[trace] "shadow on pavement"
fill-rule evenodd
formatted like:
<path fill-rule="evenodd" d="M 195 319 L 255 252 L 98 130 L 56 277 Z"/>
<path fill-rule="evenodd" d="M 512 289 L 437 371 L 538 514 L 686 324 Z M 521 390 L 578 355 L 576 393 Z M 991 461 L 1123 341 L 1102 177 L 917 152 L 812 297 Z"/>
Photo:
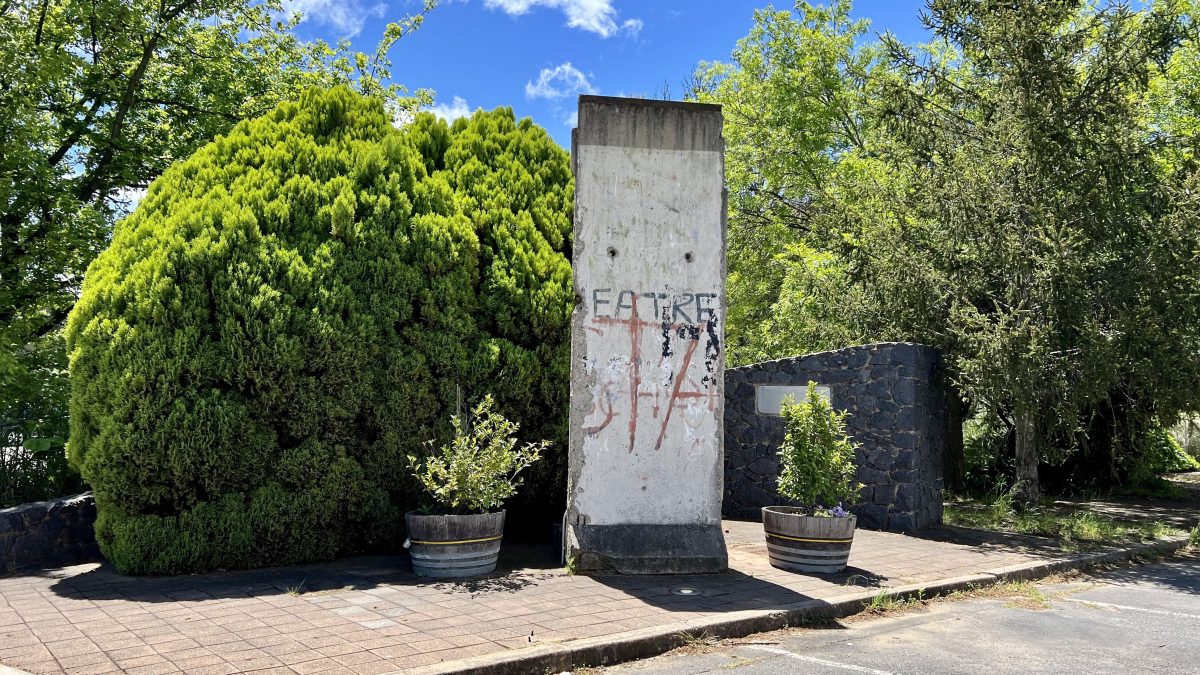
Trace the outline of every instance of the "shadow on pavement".
<path fill-rule="evenodd" d="M 669 611 L 688 612 L 723 612 L 745 610 L 777 609 L 813 600 L 811 596 L 796 592 L 783 586 L 730 569 L 721 574 L 642 576 L 607 575 L 590 575 L 595 581 L 649 604 Z"/>
<path fill-rule="evenodd" d="M 1108 583 L 1133 586 L 1151 585 L 1165 589 L 1200 596 L 1200 553 L 1190 552 L 1161 560 L 1154 564 L 1116 566 L 1110 569 L 1095 572 L 1095 576 Z"/>
<path fill-rule="evenodd" d="M 121 574 L 108 562 L 81 567 L 41 570 L 24 576 L 39 576 L 59 579 L 50 589 L 58 596 L 77 599 L 118 599 L 142 602 L 243 598 L 342 590 L 368 590 L 383 585 L 400 587 L 413 586 L 432 587 L 446 592 L 491 593 L 514 592 L 550 576 L 561 575 L 561 568 L 557 567 L 557 547 L 518 543 L 503 546 L 497 571 L 491 575 L 461 580 L 443 580 L 418 577 L 412 573 L 408 554 L 347 557 L 326 563 L 248 570 L 226 571 L 165 577 L 140 577 Z"/>

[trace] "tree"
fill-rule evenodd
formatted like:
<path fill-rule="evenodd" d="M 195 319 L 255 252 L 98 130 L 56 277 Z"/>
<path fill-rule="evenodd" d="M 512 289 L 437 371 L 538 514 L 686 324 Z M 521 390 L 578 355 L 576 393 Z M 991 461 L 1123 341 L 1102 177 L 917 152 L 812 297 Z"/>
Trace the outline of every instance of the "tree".
<path fill-rule="evenodd" d="M 1017 497 L 1029 505 L 1039 499 L 1039 461 L 1059 461 L 1086 444 L 1127 447 L 1158 414 L 1174 415 L 1198 403 L 1191 389 L 1200 330 L 1194 271 L 1200 235 L 1191 175 L 1162 171 L 1155 130 L 1146 124 L 1151 78 L 1168 62 L 1191 25 L 1177 3 L 1163 2 L 1138 12 L 1120 4 L 1094 7 L 1068 0 L 1000 5 L 972 0 L 932 1 L 926 23 L 958 56 L 940 62 L 888 39 L 886 44 L 898 86 L 890 86 L 883 120 L 896 140 L 889 161 L 925 188 L 907 193 L 904 206 L 928 229 L 928 236 L 887 238 L 885 246 L 931 261 L 930 283 L 949 315 L 944 332 L 956 378 L 975 403 L 1007 420 L 1015 441 Z M 1103 439 L 1094 418 L 1107 414 L 1110 428 Z M 1115 465 L 1099 467 L 1116 480 Z"/>
<path fill-rule="evenodd" d="M 114 222 L 128 212 L 137 195 L 169 166 L 244 119 L 257 116 L 307 87 L 354 82 L 364 91 L 387 97 L 393 113 L 414 109 L 429 93 L 408 97 L 390 78 L 387 51 L 402 35 L 417 28 L 435 3 L 427 2 L 422 13 L 389 26 L 375 56 L 352 53 L 346 41 L 335 46 L 298 40 L 292 31 L 300 16 L 283 17 L 283 0 L 5 0 L 0 2 L 0 261 L 0 418 L 21 421 L 28 435 L 65 436 L 64 400 L 44 397 L 42 392 L 60 389 L 66 368 L 58 332 L 78 293 L 85 268 L 109 239 Z"/>
<path fill-rule="evenodd" d="M 572 185 L 567 156 L 543 130 L 503 109 L 447 124 L 424 112 L 399 131 L 381 101 L 340 88 L 311 91 L 257 119 L 245 122 L 163 173 L 91 266 L 66 331 L 71 360 L 71 458 L 94 488 L 98 512 L 96 532 L 102 550 L 123 572 L 169 573 L 319 560 L 356 550 L 381 550 L 399 544 L 403 512 L 417 505 L 406 456 L 421 453 L 426 441 L 447 441 L 460 390 L 474 398 L 496 389 L 498 407 L 527 431 L 561 424 L 566 399 L 545 381 L 564 379 L 571 294 L 567 247 Z"/>
<path fill-rule="evenodd" d="M 974 408 L 998 417 L 1009 430 L 1017 460 L 1016 489 L 1022 502 L 1035 503 L 1040 493 L 1038 465 L 1078 458 L 1101 486 L 1122 479 L 1124 457 L 1136 456 L 1147 428 L 1200 404 L 1191 382 L 1200 372 L 1200 296 L 1194 275 L 1200 239 L 1188 98 L 1191 76 L 1180 64 L 1194 44 L 1191 10 L 1176 2 L 1161 2 L 1137 11 L 1118 3 L 1099 6 L 1072 1 L 992 3 L 981 0 L 932 0 L 924 20 L 936 39 L 917 49 L 885 34 L 860 78 L 847 66 L 832 71 L 856 105 L 838 141 L 803 149 L 803 153 L 833 165 L 819 189 L 806 184 L 785 190 L 784 201 L 806 205 L 803 213 L 773 215 L 803 232 L 809 248 L 836 257 L 847 284 L 800 287 L 818 297 L 793 301 L 792 306 L 822 308 L 864 339 L 914 339 L 942 347 L 950 380 Z M 792 244 L 775 242 L 730 268 L 762 266 Z M 773 143 L 733 132 L 727 135 L 766 157 Z M 750 81 L 804 81 L 815 68 L 803 63 L 801 72 Z M 731 174 L 733 194 L 757 187 L 756 179 Z M 749 311 L 779 311 L 789 306 L 780 297 Z M 736 105 L 754 96 L 736 88 L 724 94 Z M 808 105 L 784 100 L 770 104 L 785 112 Z M 805 5 L 797 5 L 803 17 L 819 16 Z M 844 55 L 839 62 L 853 64 L 862 57 Z"/>
<path fill-rule="evenodd" d="M 840 264 L 804 244 L 816 240 L 822 250 L 832 243 L 815 231 L 820 225 L 818 215 L 828 201 L 827 190 L 839 169 L 841 157 L 848 149 L 862 145 L 860 112 L 863 104 L 862 84 L 875 53 L 855 47 L 866 30 L 866 22 L 850 20 L 850 0 L 839 0 L 827 8 L 797 2 L 797 16 L 770 8 L 756 11 L 754 28 L 734 49 L 731 63 L 701 63 L 694 74 L 694 99 L 722 104 L 725 121 L 726 169 L 732 215 L 729 222 L 728 289 L 730 312 L 727 328 L 727 346 L 731 365 L 761 360 L 788 351 L 813 351 L 833 346 L 855 331 L 815 304 L 783 288 L 835 282 Z"/>

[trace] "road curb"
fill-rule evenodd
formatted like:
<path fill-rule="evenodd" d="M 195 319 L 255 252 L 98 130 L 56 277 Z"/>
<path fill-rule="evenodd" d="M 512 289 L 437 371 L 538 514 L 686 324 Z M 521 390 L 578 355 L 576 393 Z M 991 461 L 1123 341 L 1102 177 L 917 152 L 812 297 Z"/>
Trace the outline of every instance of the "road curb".
<path fill-rule="evenodd" d="M 510 673 L 556 673 L 582 667 L 605 666 L 655 656 L 684 645 L 697 637 L 734 638 L 795 626 L 847 617 L 861 612 L 882 591 L 873 589 L 822 600 L 810 600 L 770 610 L 742 610 L 704 618 L 604 636 L 580 639 L 455 660 L 404 671 L 416 675 L 446 675 L 452 673 L 471 675 L 506 675 Z M 1004 582 L 1032 580 L 1058 573 L 1125 561 L 1144 556 L 1168 556 L 1188 546 L 1188 537 L 1177 537 L 1117 549 L 1072 555 L 997 568 L 973 575 L 945 579 L 923 584 L 912 584 L 885 590 L 889 595 L 898 599 L 934 597 Z"/>

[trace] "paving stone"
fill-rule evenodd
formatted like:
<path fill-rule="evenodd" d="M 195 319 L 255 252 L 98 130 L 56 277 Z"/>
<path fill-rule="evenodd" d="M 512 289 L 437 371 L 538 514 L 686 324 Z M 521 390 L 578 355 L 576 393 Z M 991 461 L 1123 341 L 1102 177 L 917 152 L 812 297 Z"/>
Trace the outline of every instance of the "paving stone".
<path fill-rule="evenodd" d="M 361 674 L 411 669 L 447 660 L 628 631 L 746 609 L 772 609 L 814 598 L 833 598 L 858 589 L 923 583 L 1016 565 L 1056 552 L 1034 538 L 1003 537 L 946 530 L 918 537 L 859 530 L 846 574 L 827 577 L 794 574 L 769 567 L 759 523 L 727 521 L 724 526 L 733 573 L 718 575 L 671 577 L 575 577 L 563 574 L 552 551 L 543 567 L 518 570 L 508 575 L 456 583 L 432 582 L 414 577 L 394 557 L 354 558 L 323 565 L 157 579 L 124 578 L 106 566 L 80 565 L 55 578 L 35 576 L 0 577 L 0 662 L 32 672 L 104 673 L 123 668 L 148 672 L 227 673 L 254 670 Z M 336 594 L 290 597 L 284 589 L 303 578 L 320 579 L 321 587 L 356 587 Z M 697 596 L 678 596 L 671 591 L 683 585 L 701 591 Z"/>

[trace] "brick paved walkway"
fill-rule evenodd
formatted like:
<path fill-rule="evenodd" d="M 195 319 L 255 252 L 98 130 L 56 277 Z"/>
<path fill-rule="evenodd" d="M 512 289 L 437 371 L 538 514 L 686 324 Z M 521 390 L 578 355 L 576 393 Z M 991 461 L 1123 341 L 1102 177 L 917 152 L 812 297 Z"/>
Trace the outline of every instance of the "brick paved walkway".
<path fill-rule="evenodd" d="M 91 564 L 0 578 L 0 674 L 9 666 L 35 673 L 170 673 L 294 672 L 363 673 L 391 672 L 540 644 L 616 634 L 747 609 L 775 609 L 814 599 L 831 599 L 857 590 L 918 584 L 988 572 L 1059 555 L 1040 539 L 951 528 L 913 536 L 859 530 L 845 574 L 824 577 L 789 573 L 769 567 L 759 523 L 725 522 L 731 569 L 727 574 L 702 576 L 604 577 L 568 576 L 557 566 L 557 550 L 505 544 L 499 575 L 458 583 L 422 581 L 410 573 L 404 557 L 359 557 L 327 564 L 166 578 L 136 578 L 119 575 L 107 565 Z M 1189 501 L 1147 508 L 1126 503 L 1101 505 L 1115 514 L 1195 522 L 1200 490 Z M 1200 489 L 1200 473 L 1179 478 L 1186 487 Z"/>
<path fill-rule="evenodd" d="M 864 586 L 897 586 L 985 572 L 1048 555 L 1030 538 L 945 530 L 921 537 L 865 531 L 858 532 L 848 568 L 841 576 L 821 577 L 784 572 L 768 566 L 760 524 L 726 521 L 731 572 L 710 576 L 602 577 L 569 576 L 556 566 L 557 551 L 510 545 L 502 555 L 502 575 L 460 583 L 421 581 L 410 573 L 404 558 L 364 557 L 318 565 L 166 578 L 133 578 L 119 575 L 107 565 L 91 564 L 0 579 L 0 663 L 35 673 L 100 673 L 121 670 L 131 673 L 224 673 L 254 671 L 309 673 L 382 673 L 544 643 L 613 634 L 741 609 L 769 609 L 808 600 L 831 598 Z"/>

